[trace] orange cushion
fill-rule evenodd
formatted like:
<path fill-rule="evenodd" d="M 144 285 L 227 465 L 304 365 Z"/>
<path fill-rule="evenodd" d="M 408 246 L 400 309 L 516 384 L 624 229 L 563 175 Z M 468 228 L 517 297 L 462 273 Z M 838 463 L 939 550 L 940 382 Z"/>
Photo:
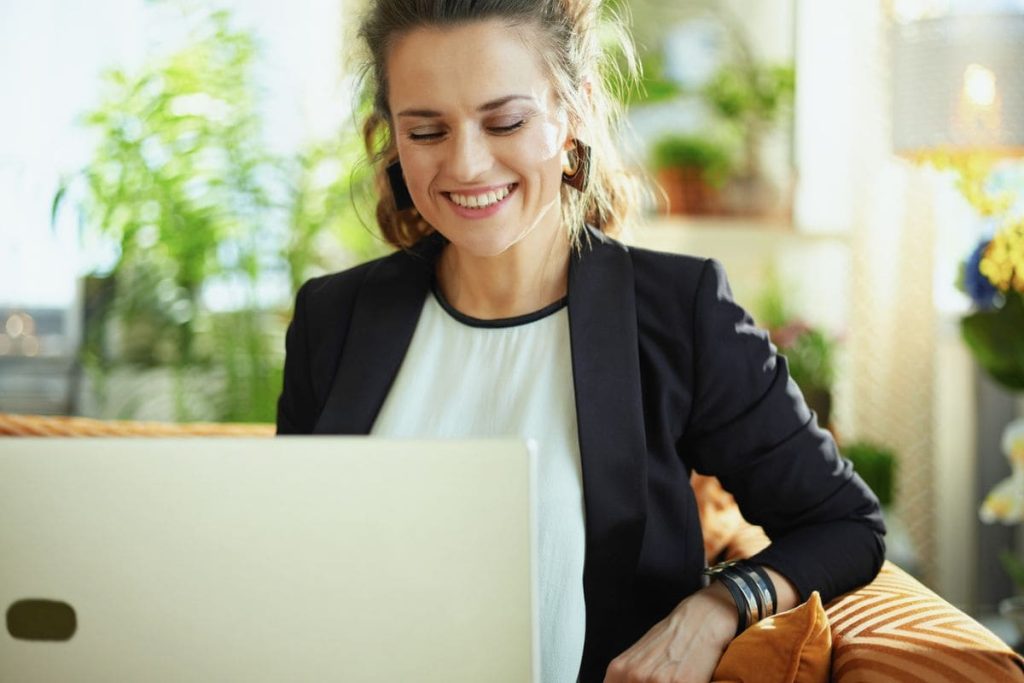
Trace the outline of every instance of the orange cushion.
<path fill-rule="evenodd" d="M 865 587 L 832 601 L 826 610 L 833 634 L 833 680 L 840 682 L 884 681 L 894 683 L 930 683 L 934 681 L 969 681 L 973 683 L 1024 682 L 1024 660 L 988 630 L 893 564 L 886 562 L 877 578 Z"/>
<path fill-rule="evenodd" d="M 706 560 L 710 565 L 725 559 L 739 559 L 752 556 L 769 545 L 769 539 L 760 527 L 752 525 L 743 518 L 733 496 L 722 487 L 717 478 L 694 473 L 691 477 L 691 483 L 697 503 L 702 530 Z"/>
<path fill-rule="evenodd" d="M 814 592 L 808 600 L 800 606 L 761 621 L 749 628 L 732 641 L 720 660 L 712 678 L 715 683 L 754 683 L 770 681 L 774 683 L 824 683 L 829 680 L 832 644 L 830 627 L 818 593 Z"/>

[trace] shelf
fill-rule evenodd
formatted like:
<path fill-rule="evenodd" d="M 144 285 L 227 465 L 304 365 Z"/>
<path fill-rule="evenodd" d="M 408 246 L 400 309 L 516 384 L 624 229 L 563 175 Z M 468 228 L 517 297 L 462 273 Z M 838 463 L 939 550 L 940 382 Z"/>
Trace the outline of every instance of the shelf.
<path fill-rule="evenodd" d="M 794 313 L 838 333 L 846 327 L 850 294 L 849 288 L 851 252 L 849 236 L 845 234 L 804 232 L 796 230 L 789 222 L 725 217 L 692 218 L 688 217 L 656 217 L 624 238 L 628 244 L 647 249 L 716 259 L 725 267 L 735 298 L 747 307 L 756 306 L 769 283 L 778 280 Z"/>
<path fill-rule="evenodd" d="M 776 249 L 816 243 L 849 245 L 849 234 L 833 232 L 818 232 L 798 230 L 789 221 L 736 217 L 723 217 L 657 216 L 651 218 L 627 237 L 627 241 L 635 245 L 677 251 L 682 247 L 708 245 L 741 245 L 746 249 L 754 248 L 761 251 L 772 251 Z"/>

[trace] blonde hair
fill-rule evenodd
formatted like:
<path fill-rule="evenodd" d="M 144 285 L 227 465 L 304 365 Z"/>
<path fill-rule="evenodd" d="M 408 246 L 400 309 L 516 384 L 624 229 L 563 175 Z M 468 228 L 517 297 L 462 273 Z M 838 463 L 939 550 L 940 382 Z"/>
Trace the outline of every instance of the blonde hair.
<path fill-rule="evenodd" d="M 400 248 L 408 247 L 435 230 L 414 209 L 398 211 L 385 168 L 399 158 L 391 129 L 391 115 L 387 101 L 386 57 L 393 42 L 408 32 L 425 27 L 452 27 L 487 19 L 500 19 L 515 27 L 534 28 L 547 47 L 539 50 L 559 97 L 580 139 L 591 147 L 589 184 L 583 193 L 564 184 L 561 189 L 563 222 L 577 246 L 584 222 L 614 236 L 638 217 L 648 190 L 642 175 L 625 167 L 612 135 L 621 118 L 622 108 L 609 91 L 610 84 L 623 90 L 635 81 L 638 69 L 633 45 L 619 17 L 600 8 L 600 0 L 373 0 L 358 33 L 369 53 L 363 74 L 364 89 L 373 106 L 363 126 L 364 144 L 374 166 L 375 186 L 380 194 L 375 215 L 385 240 Z M 602 37 L 614 43 L 617 60 L 602 46 Z"/>

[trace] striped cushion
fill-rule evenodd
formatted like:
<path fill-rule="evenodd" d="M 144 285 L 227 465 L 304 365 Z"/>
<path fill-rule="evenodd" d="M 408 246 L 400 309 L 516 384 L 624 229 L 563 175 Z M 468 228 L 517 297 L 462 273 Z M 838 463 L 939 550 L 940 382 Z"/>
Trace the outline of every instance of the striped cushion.
<path fill-rule="evenodd" d="M 891 563 L 886 562 L 878 577 L 868 586 L 832 601 L 826 608 L 833 635 L 832 680 L 844 683 L 940 683 L 965 682 L 976 683 L 1024 681 L 1024 660 L 988 630 Z"/>

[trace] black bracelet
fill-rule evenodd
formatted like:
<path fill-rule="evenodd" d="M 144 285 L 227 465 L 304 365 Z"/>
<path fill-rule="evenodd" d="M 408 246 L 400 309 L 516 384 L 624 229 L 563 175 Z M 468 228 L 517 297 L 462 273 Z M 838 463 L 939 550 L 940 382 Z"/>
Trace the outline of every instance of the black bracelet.
<path fill-rule="evenodd" d="M 723 572 L 717 576 L 720 583 L 725 586 L 733 598 L 738 614 L 738 622 L 736 632 L 736 637 L 748 627 L 750 610 L 746 599 L 735 578 Z"/>
<path fill-rule="evenodd" d="M 737 565 L 741 567 L 756 576 L 753 583 L 758 584 L 757 577 L 763 582 L 763 586 L 757 585 L 758 593 L 767 593 L 766 597 L 770 598 L 770 608 L 767 608 L 763 618 L 776 614 L 778 603 L 776 591 L 773 582 L 763 567 L 755 563 L 744 561 Z"/>
<path fill-rule="evenodd" d="M 751 625 L 759 621 L 765 608 L 762 604 L 758 589 L 751 581 L 746 573 L 738 567 L 739 561 L 728 561 L 705 569 L 704 574 L 712 579 L 719 579 L 726 587 L 733 599 L 739 615 L 736 636 Z"/>

